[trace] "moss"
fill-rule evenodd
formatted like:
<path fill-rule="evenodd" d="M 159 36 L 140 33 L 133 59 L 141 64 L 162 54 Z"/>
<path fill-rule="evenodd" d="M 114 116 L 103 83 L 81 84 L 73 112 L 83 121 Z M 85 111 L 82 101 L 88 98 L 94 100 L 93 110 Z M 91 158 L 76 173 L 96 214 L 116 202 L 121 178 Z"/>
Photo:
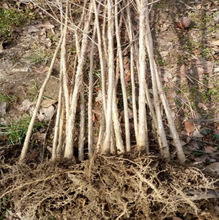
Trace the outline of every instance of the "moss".
<path fill-rule="evenodd" d="M 8 39 L 12 37 L 13 29 L 13 28 L 27 23 L 31 20 L 30 19 L 34 18 L 34 14 L 29 10 L 19 10 L 15 8 L 7 8 L 9 9 L 2 8 L 4 9 L 0 9 L 0 40 L 4 40 Z"/>

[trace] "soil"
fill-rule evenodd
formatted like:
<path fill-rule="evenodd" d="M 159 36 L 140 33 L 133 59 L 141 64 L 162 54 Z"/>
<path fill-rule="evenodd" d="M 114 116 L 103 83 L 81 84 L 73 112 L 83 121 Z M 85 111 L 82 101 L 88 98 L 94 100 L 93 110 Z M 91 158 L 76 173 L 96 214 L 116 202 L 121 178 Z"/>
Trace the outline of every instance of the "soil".
<path fill-rule="evenodd" d="M 16 164 L 22 145 L 18 144 L 7 144 L 5 136 L 0 136 L 0 156 L 2 160 L 0 164 L 0 219 L 126 219 L 184 219 L 215 220 L 219 218 L 219 192 L 217 179 L 219 175 L 219 79 L 219 23 L 214 20 L 214 15 L 219 12 L 219 1 L 208 0 L 204 1 L 181 1 L 163 0 L 153 5 L 150 16 L 155 50 L 156 61 L 159 66 L 164 86 L 180 136 L 184 144 L 184 149 L 187 159 L 186 166 L 181 166 L 175 162 L 176 154 L 172 149 L 172 163 L 168 164 L 157 157 L 156 143 L 151 157 L 135 153 L 118 157 L 95 156 L 89 160 L 81 163 L 73 164 L 66 162 L 49 163 L 51 146 L 50 135 L 52 120 L 47 121 L 48 129 L 41 129 L 35 136 L 34 145 L 29 152 L 26 165 Z M 40 88 L 46 76 L 50 62 L 58 37 L 59 30 L 55 21 L 43 14 L 36 19 L 27 24 L 14 28 L 13 37 L 2 42 L 3 48 L 0 52 L 0 94 L 5 97 L 11 97 L 11 101 L 0 100 L 0 108 L 5 102 L 7 106 L 0 111 L 0 125 L 7 124 L 25 114 L 31 114 L 28 108 L 24 109 L 23 101 L 28 100 L 34 105 Z M 44 94 L 44 100 L 57 100 L 59 80 L 58 60 Z M 191 21 L 190 27 L 182 29 L 177 23 L 182 17 L 188 17 Z M 98 103 L 96 103 L 96 125 L 94 129 L 99 130 Z M 20 7 L 30 7 L 29 3 L 23 3 Z M 51 104 L 55 108 L 57 104 Z M 195 196 L 199 198 L 193 200 Z M 42 164 L 42 155 L 44 160 Z"/>

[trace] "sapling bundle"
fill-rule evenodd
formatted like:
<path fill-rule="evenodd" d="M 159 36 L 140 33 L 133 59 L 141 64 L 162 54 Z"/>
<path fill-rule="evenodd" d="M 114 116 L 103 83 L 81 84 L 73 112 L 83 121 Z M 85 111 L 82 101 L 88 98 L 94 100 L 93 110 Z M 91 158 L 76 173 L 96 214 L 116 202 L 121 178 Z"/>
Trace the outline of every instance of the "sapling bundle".
<path fill-rule="evenodd" d="M 159 68 L 155 62 L 152 36 L 150 26 L 150 13 L 149 8 L 153 3 L 146 0 L 125 1 L 113 0 L 87 0 L 83 3 L 70 1 L 58 1 L 52 5 L 60 14 L 60 19 L 54 16 L 36 1 L 31 1 L 60 24 L 60 39 L 45 81 L 41 89 L 37 103 L 27 134 L 19 161 L 24 161 L 28 148 L 34 121 L 40 105 L 45 87 L 49 80 L 54 63 L 58 59 L 57 55 L 61 46 L 60 59 L 60 78 L 57 110 L 53 141 L 52 160 L 66 158 L 71 160 L 75 158 L 73 147 L 78 148 L 78 158 L 81 162 L 85 157 L 85 151 L 88 150 L 88 156 L 92 156 L 94 153 L 111 154 L 119 155 L 130 151 L 134 148 L 146 154 L 150 153 L 151 133 L 156 139 L 159 146 L 161 156 L 170 161 L 170 151 L 167 139 L 168 130 L 164 122 L 162 109 L 164 109 L 169 129 L 173 139 L 179 161 L 183 163 L 185 158 L 167 99 L 163 87 L 159 73 Z M 68 45 L 69 37 L 76 50 L 74 61 L 67 59 L 70 49 Z M 99 82 L 99 93 L 101 93 L 101 100 L 97 102 L 94 88 L 97 81 Z M 94 118 L 93 110 L 96 106 L 102 114 L 98 120 Z M 77 9 L 80 13 L 75 17 L 71 14 Z M 98 80 L 94 74 L 96 70 L 100 72 Z M 67 66 L 75 66 L 72 71 Z M 96 126 L 99 131 L 94 134 Z M 149 127 L 154 131 L 149 133 Z M 73 72 L 72 76 L 69 72 Z"/>

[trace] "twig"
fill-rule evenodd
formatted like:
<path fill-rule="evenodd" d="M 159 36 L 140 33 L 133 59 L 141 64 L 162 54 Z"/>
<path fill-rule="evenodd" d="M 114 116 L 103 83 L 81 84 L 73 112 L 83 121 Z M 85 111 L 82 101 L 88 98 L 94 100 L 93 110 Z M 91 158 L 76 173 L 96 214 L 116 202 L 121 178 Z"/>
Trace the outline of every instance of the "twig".
<path fill-rule="evenodd" d="M 90 12 L 88 16 L 88 18 L 85 24 L 83 37 L 81 49 L 81 53 L 78 62 L 77 70 L 75 78 L 75 85 L 72 93 L 71 100 L 70 104 L 71 102 L 69 117 L 67 122 L 66 137 L 66 143 L 64 155 L 65 158 L 72 159 L 73 157 L 73 138 L 74 126 L 76 111 L 78 96 L 79 91 L 82 83 L 83 65 L 84 65 L 85 59 L 84 57 L 86 52 L 88 41 L 88 37 L 87 33 L 89 29 L 90 25 L 90 24 L 92 13 L 90 9 Z M 92 9 L 92 3 L 91 2 L 89 8 Z"/>
<path fill-rule="evenodd" d="M 119 29 L 118 18 L 118 4 L 117 6 L 118 0 L 116 0 L 115 13 L 115 29 L 117 45 L 117 49 L 119 57 L 120 75 L 120 79 L 122 88 L 123 100 L 124 113 L 125 125 L 126 146 L 126 150 L 128 153 L 131 149 L 130 138 L 130 134 L 128 108 L 127 96 L 126 91 L 126 87 L 124 74 L 123 57 L 121 47 L 120 33 Z"/>
<path fill-rule="evenodd" d="M 79 157 L 78 155 L 79 161 L 83 161 L 84 159 L 84 140 L 85 136 L 84 138 L 85 130 L 85 104 L 84 91 L 84 87 L 83 82 L 81 86 L 80 97 L 80 126 L 79 143 Z"/>
<path fill-rule="evenodd" d="M 148 6 L 146 9 L 146 21 L 147 31 L 146 42 L 149 59 L 151 72 L 152 82 L 153 92 L 154 100 L 154 104 L 156 113 L 157 121 L 157 126 L 158 130 L 157 131 L 159 136 L 158 139 L 159 140 L 161 156 L 167 159 L 167 160 L 170 158 L 169 149 L 163 123 L 161 113 L 159 95 L 158 93 L 159 89 L 159 85 L 160 86 L 157 81 L 156 72 L 156 66 L 154 65 L 154 61 L 153 46 L 151 34 L 150 29 Z"/>
<path fill-rule="evenodd" d="M 63 35 L 61 35 L 59 42 L 54 53 L 53 58 L 51 62 L 50 67 L 47 74 L 46 79 L 45 79 L 43 84 L 39 92 L 39 94 L 35 109 L 34 110 L 33 115 L 29 124 L 25 139 L 21 153 L 20 157 L 19 162 L 23 162 L 26 156 L 28 150 L 30 138 L 31 136 L 34 124 L 38 111 L 40 107 L 41 102 L 45 88 L 50 78 L 53 68 L 59 50 L 63 39 Z"/>

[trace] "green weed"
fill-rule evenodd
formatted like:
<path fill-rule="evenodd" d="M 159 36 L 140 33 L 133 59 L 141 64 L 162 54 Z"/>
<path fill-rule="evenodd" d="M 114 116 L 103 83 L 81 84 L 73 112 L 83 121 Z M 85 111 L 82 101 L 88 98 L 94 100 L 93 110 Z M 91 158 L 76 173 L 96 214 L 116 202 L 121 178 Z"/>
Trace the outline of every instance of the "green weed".
<path fill-rule="evenodd" d="M 30 19 L 34 17 L 33 13 L 28 10 L 20 10 L 13 8 L 7 8 L 9 9 L 4 8 L 2 9 L 0 9 L 0 39 L 6 39 L 11 37 L 13 30 L 14 27 L 17 27 L 28 22 Z"/>
<path fill-rule="evenodd" d="M 34 50 L 32 54 L 29 58 L 31 62 L 31 63 L 36 64 L 42 63 L 46 63 L 50 61 L 51 61 L 52 57 L 52 53 L 49 51 L 39 47 L 38 47 L 35 49 Z"/>
<path fill-rule="evenodd" d="M 23 115 L 19 120 L 14 120 L 11 122 L 7 124 L 3 125 L 0 126 L 0 136 L 7 137 L 9 144 L 22 144 L 23 141 L 26 135 L 31 117 L 27 115 Z M 44 124 L 38 121 L 36 121 L 34 125 L 33 132 L 35 132 L 39 130 L 41 128 L 45 126 Z"/>
<path fill-rule="evenodd" d="M 15 101 L 16 101 L 17 98 L 15 96 L 11 95 L 7 95 L 0 93 L 0 101 L 3 102 L 9 103 L 9 104 Z"/>

